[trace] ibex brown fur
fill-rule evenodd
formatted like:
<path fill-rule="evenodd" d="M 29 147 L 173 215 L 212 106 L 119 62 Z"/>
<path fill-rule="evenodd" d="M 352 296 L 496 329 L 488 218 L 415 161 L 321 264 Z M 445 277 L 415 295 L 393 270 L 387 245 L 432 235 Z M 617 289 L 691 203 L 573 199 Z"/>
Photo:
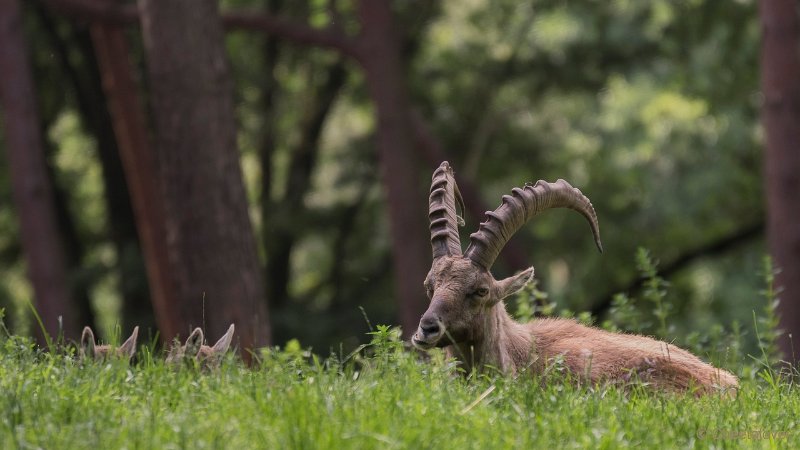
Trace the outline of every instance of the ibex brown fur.
<path fill-rule="evenodd" d="M 419 348 L 444 347 L 450 356 L 457 358 L 467 369 L 491 366 L 514 375 L 525 367 L 539 373 L 554 361 L 561 360 L 574 377 L 592 382 L 624 383 L 635 378 L 659 389 L 678 391 L 696 389 L 698 393 L 738 387 L 738 379 L 728 372 L 709 365 L 687 351 L 673 345 L 644 336 L 616 333 L 582 325 L 570 319 L 536 319 L 526 324 L 516 323 L 505 310 L 503 299 L 523 288 L 534 277 L 532 267 L 506 279 L 495 280 L 489 269 L 507 240 L 532 217 L 549 208 L 564 207 L 579 211 L 589 222 L 598 248 L 602 251 L 596 214 L 588 198 L 563 180 L 553 183 L 541 182 L 512 190 L 512 196 L 504 196 L 501 206 L 487 214 L 487 219 L 470 238 L 471 243 L 462 255 L 457 226 L 457 206 L 464 207 L 449 164 L 445 162 L 434 172 L 431 189 L 429 214 L 434 262 L 424 283 L 430 303 L 411 342 Z"/>
<path fill-rule="evenodd" d="M 203 345 L 204 340 L 203 331 L 199 328 L 195 328 L 186 341 L 184 345 L 180 345 L 177 341 L 173 346 L 168 353 L 166 360 L 167 364 L 178 364 L 197 361 L 203 369 L 212 369 L 218 367 L 222 359 L 230 346 L 234 332 L 234 324 L 231 324 L 226 333 L 212 346 Z"/>
<path fill-rule="evenodd" d="M 86 326 L 82 332 L 81 343 L 79 350 L 79 355 L 81 359 L 87 359 L 102 360 L 111 357 L 127 358 L 129 361 L 135 353 L 138 334 L 138 326 L 134 328 L 132 334 L 123 344 L 118 347 L 114 347 L 110 345 L 102 345 L 96 344 L 95 336 L 91 328 Z"/>

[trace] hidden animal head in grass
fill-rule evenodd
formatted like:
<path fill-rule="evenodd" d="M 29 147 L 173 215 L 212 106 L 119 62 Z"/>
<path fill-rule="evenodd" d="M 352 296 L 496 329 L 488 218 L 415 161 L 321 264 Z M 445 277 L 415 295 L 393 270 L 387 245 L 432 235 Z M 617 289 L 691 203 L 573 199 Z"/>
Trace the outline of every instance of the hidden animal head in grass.
<path fill-rule="evenodd" d="M 118 347 L 107 344 L 97 344 L 93 331 L 89 326 L 86 326 L 82 332 L 81 341 L 79 349 L 79 358 L 86 360 L 102 360 L 113 357 L 126 359 L 130 360 L 135 355 L 138 333 L 138 326 L 134 327 L 132 333 L 124 343 Z"/>
<path fill-rule="evenodd" d="M 498 209 L 486 213 L 487 218 L 470 237 L 470 244 L 463 253 L 460 244 L 457 209 L 464 209 L 453 171 L 446 161 L 433 174 L 429 200 L 429 214 L 433 263 L 424 283 L 430 302 L 411 341 L 418 348 L 442 347 L 469 369 L 491 366 L 512 375 L 526 368 L 541 371 L 553 360 L 561 361 L 574 376 L 594 382 L 629 382 L 633 376 L 659 389 L 684 391 L 693 388 L 706 393 L 716 387 L 729 388 L 739 386 L 736 377 L 726 371 L 715 368 L 679 347 L 644 336 L 615 333 L 582 325 L 570 319 L 537 319 L 525 324 L 514 321 L 506 311 L 502 300 L 521 289 L 533 279 L 534 269 L 530 267 L 506 279 L 496 280 L 490 272 L 493 263 L 508 240 L 533 217 L 548 209 L 565 208 L 577 211 L 587 220 L 598 249 L 602 252 L 597 215 L 589 199 L 563 179 L 552 183 L 542 181 L 512 190 L 512 194 L 504 196 Z"/>
<path fill-rule="evenodd" d="M 212 346 L 208 346 L 204 344 L 204 335 L 202 329 L 198 327 L 188 337 L 182 346 L 179 342 L 175 342 L 167 355 L 166 362 L 173 365 L 188 364 L 192 364 L 199 363 L 201 368 L 206 369 L 212 369 L 218 367 L 222 359 L 228 350 L 232 341 L 235 327 L 232 323 L 226 333 Z"/>

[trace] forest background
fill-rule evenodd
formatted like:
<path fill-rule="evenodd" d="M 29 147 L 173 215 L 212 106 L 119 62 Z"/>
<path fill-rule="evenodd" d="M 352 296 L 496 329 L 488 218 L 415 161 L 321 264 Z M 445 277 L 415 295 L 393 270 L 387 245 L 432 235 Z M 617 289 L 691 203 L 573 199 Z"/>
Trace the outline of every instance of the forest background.
<path fill-rule="evenodd" d="M 765 254 L 774 256 L 782 328 L 800 337 L 800 183 L 796 175 L 800 169 L 800 21 L 793 1 L 601 1 L 237 0 L 116 1 L 95 0 L 2 0 L 0 8 L 0 114 L 0 307 L 12 332 L 42 335 L 29 306 L 34 304 L 47 331 L 75 340 L 82 325 L 93 325 L 106 340 L 139 324 L 144 334 L 168 340 L 203 325 L 215 337 L 235 321 L 241 348 L 284 343 L 293 338 L 320 351 L 358 345 L 371 323 L 400 324 L 406 333 L 413 331 L 426 302 L 422 284 L 431 260 L 426 210 L 430 175 L 443 159 L 451 162 L 467 204 L 462 241 L 511 188 L 539 179 L 567 179 L 591 199 L 598 213 L 605 252 L 597 255 L 587 225 L 572 212 L 547 212 L 522 229 L 504 250 L 493 270 L 498 278 L 534 264 L 539 285 L 528 296 L 569 311 L 588 311 L 599 324 L 648 288 L 637 248 L 647 248 L 668 286 L 660 285 L 671 307 L 668 335 L 681 344 L 715 333 L 740 332 L 748 351 L 757 352 L 753 310 L 764 309 Z M 639 331 L 652 332 L 658 321 L 650 303 L 635 304 L 644 318 Z M 798 346 L 783 338 L 785 354 Z"/>

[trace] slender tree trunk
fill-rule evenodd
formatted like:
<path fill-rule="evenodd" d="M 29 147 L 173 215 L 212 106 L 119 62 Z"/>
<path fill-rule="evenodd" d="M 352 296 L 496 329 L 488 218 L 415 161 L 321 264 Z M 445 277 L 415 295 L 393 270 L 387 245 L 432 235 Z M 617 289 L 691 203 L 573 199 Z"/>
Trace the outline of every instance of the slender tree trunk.
<path fill-rule="evenodd" d="M 303 198 L 308 193 L 313 172 L 317 164 L 323 128 L 339 92 L 346 81 L 346 69 L 342 61 L 336 61 L 327 71 L 327 78 L 323 85 L 310 94 L 312 99 L 302 121 L 300 142 L 293 148 L 289 168 L 285 197 L 274 206 L 274 211 L 281 211 L 281 217 L 273 218 L 265 224 L 269 229 L 269 236 L 266 236 L 268 291 L 271 304 L 271 314 L 275 317 L 287 318 L 290 313 L 296 320 L 276 320 L 273 326 L 274 336 L 278 343 L 294 337 L 291 323 L 297 323 L 296 317 L 302 316 L 302 312 L 290 311 L 289 289 L 291 256 L 297 241 L 308 222 Z"/>
<path fill-rule="evenodd" d="M 113 268 L 118 277 L 118 288 L 122 301 L 122 326 L 125 331 L 139 325 L 143 330 L 155 331 L 154 315 L 145 274 L 145 267 L 136 230 L 136 222 L 125 177 L 110 110 L 115 105 L 115 101 L 107 101 L 124 82 L 113 78 L 131 78 L 127 50 L 121 28 L 98 23 L 90 25 L 90 29 L 106 29 L 118 32 L 121 39 L 114 39 L 111 33 L 94 46 L 89 32 L 71 25 L 67 26 L 51 14 L 42 4 L 37 2 L 32 5 L 51 43 L 55 55 L 75 93 L 75 98 L 85 129 L 96 138 L 99 159 L 101 164 L 107 217 L 107 232 L 116 250 L 117 260 Z M 54 185 L 56 196 L 56 205 L 69 267 L 78 272 L 84 260 L 85 247 L 78 237 L 73 222 L 58 185 Z M 81 309 L 80 323 L 96 327 L 88 293 L 98 277 L 79 277 L 72 283 L 73 297 Z M 98 67 L 97 52 L 109 49 L 111 61 L 121 61 L 118 72 L 114 73 L 114 63 Z M 122 104 L 120 109 L 128 116 L 141 113 L 137 105 Z M 104 95 L 100 71 L 104 69 L 108 96 Z M 111 43 L 122 42 L 122 48 L 111 49 Z M 69 55 L 80 54 L 79 65 Z M 135 100 L 135 90 L 130 92 Z M 142 134 L 147 130 L 140 126 Z M 131 80 L 128 85 L 136 87 Z M 123 133 L 120 137 L 125 138 L 127 134 Z"/>
<path fill-rule="evenodd" d="M 786 333 L 781 340 L 781 347 L 786 356 L 796 361 L 800 358 L 800 202 L 800 85 L 800 13 L 797 0 L 761 0 L 760 5 L 760 15 L 762 28 L 761 83 L 764 100 L 762 116 L 766 139 L 765 168 L 765 189 L 767 197 L 767 230 L 770 252 L 779 271 L 776 277 L 777 286 L 781 289 L 779 311 L 781 318 L 781 326 Z"/>
<path fill-rule="evenodd" d="M 56 175 L 57 169 L 50 164 L 46 164 L 47 175 L 53 188 L 53 196 L 55 204 L 56 221 L 64 251 L 67 276 L 70 281 L 70 295 L 74 304 L 75 324 L 97 327 L 89 293 L 97 277 L 87 276 L 82 270 L 86 250 L 77 230 L 74 216 L 69 208 L 70 196 L 68 190 L 58 184 Z M 37 18 L 41 28 L 37 28 L 34 33 L 41 30 L 50 42 L 47 51 L 51 52 L 69 82 L 73 87 L 76 95 L 78 106 L 85 123 L 92 129 L 92 121 L 86 114 L 86 107 L 85 91 L 78 75 L 78 71 L 69 57 L 72 46 L 74 34 L 69 28 L 66 39 L 58 31 L 58 25 L 40 4 L 34 3 L 30 5 Z M 57 110 L 53 107 L 39 110 L 40 130 L 48 130 L 56 120 Z M 54 144 L 46 139 L 42 141 L 46 160 L 51 160 L 56 151 Z M 47 68 L 38 68 L 32 65 L 34 83 Z M 98 146 L 102 146 L 102 140 L 98 135 Z M 36 90 L 41 90 L 42 86 L 35 86 Z"/>
<path fill-rule="evenodd" d="M 178 311 L 173 303 L 174 287 L 168 275 L 170 270 L 165 233 L 164 207 L 161 196 L 160 181 L 157 176 L 156 157 L 148 138 L 143 109 L 137 93 L 137 86 L 131 74 L 132 68 L 128 59 L 130 54 L 123 29 L 115 25 L 93 24 L 91 28 L 91 38 L 102 78 L 102 83 L 128 187 L 149 285 L 152 309 L 145 307 L 138 302 L 127 298 L 123 309 L 128 330 L 135 325 L 145 325 L 148 312 L 155 312 L 157 324 L 161 332 L 162 342 L 168 342 L 182 330 Z M 142 323 L 132 322 L 136 316 Z"/>
<path fill-rule="evenodd" d="M 241 347 L 252 348 L 269 344 L 269 331 L 263 282 L 236 145 L 236 128 L 232 96 L 233 91 L 224 49 L 223 31 L 215 0 L 140 0 L 143 33 L 151 91 L 159 160 L 158 164 L 166 208 L 166 233 L 172 277 L 176 288 L 175 302 L 186 327 L 207 324 L 208 335 L 212 338 L 223 334 L 228 324 L 236 323 Z"/>
<path fill-rule="evenodd" d="M 278 284 L 271 275 L 273 271 L 273 257 L 275 253 L 272 249 L 276 240 L 276 219 L 280 219 L 280 215 L 275 214 L 277 203 L 272 199 L 273 169 L 273 156 L 275 152 L 277 123 L 278 119 L 276 111 L 277 95 L 279 85 L 276 73 L 276 69 L 280 54 L 280 48 L 278 39 L 272 36 L 266 36 L 263 46 L 264 70 L 261 80 L 261 92 L 260 113 L 263 123 L 260 132 L 259 161 L 261 172 L 261 190 L 260 194 L 261 224 L 260 236 L 262 246 L 266 254 L 266 261 L 264 265 L 264 278 L 272 316 L 275 323 L 274 335 L 279 326 L 276 318 L 276 306 L 281 304 L 287 295 L 286 287 Z M 269 0 L 265 6 L 270 14 L 278 13 L 282 7 L 283 2 L 278 0 Z"/>
<path fill-rule="evenodd" d="M 81 68 L 76 85 L 81 113 L 89 130 L 97 139 L 98 154 L 102 169 L 104 193 L 107 215 L 107 232 L 118 255 L 113 270 L 118 275 L 118 289 L 122 302 L 122 314 L 120 318 L 124 333 L 138 326 L 143 330 L 155 331 L 156 327 L 151 299 L 148 293 L 148 284 L 145 274 L 146 270 L 137 234 L 135 217 L 117 140 L 110 111 L 112 104 L 104 93 L 103 77 L 100 72 L 103 67 L 97 61 L 98 46 L 93 45 L 93 32 L 98 28 L 111 30 L 102 45 L 115 41 L 115 31 L 123 45 L 121 50 L 112 52 L 111 57 L 119 62 L 120 68 L 127 68 L 126 74 L 130 78 L 127 48 L 124 41 L 123 29 L 101 24 L 93 24 L 89 27 L 92 33 L 82 31 L 77 34 L 76 44 L 86 63 Z M 123 106 L 134 114 L 139 111 L 137 103 Z"/>
<path fill-rule="evenodd" d="M 419 171 L 414 149 L 414 131 L 408 90 L 405 78 L 406 71 L 400 57 L 399 41 L 388 0 L 360 0 L 359 13 L 362 29 L 360 38 L 361 52 L 360 60 L 366 74 L 366 82 L 376 108 L 378 121 L 377 134 L 380 163 L 389 212 L 394 270 L 395 294 L 400 310 L 400 320 L 405 337 L 413 333 L 427 305 L 422 285 L 430 265 L 431 251 L 429 242 L 427 216 L 427 198 L 419 183 Z"/>
<path fill-rule="evenodd" d="M 73 339 L 77 337 L 78 326 L 65 269 L 64 249 L 57 229 L 54 205 L 53 187 L 47 173 L 33 85 L 23 32 L 19 0 L 0 0 L 0 87 L 0 95 L 5 126 L 6 145 L 14 199 L 20 223 L 20 229 L 28 272 L 35 294 L 37 307 L 46 331 L 52 336 L 56 336 L 62 326 L 66 338 Z"/>

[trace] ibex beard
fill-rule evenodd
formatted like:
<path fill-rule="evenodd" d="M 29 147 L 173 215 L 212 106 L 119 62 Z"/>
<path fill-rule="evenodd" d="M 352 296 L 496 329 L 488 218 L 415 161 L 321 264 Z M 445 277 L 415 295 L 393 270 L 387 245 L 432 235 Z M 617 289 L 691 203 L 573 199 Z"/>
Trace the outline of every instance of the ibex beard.
<path fill-rule="evenodd" d="M 595 382 L 627 383 L 636 378 L 655 388 L 673 391 L 693 390 L 698 394 L 738 388 L 738 381 L 734 375 L 705 363 L 693 354 L 674 345 L 644 336 L 616 333 L 582 325 L 571 319 L 535 319 L 525 325 L 514 321 L 506 311 L 502 300 L 526 286 L 533 279 L 534 271 L 532 267 L 503 280 L 496 280 L 489 270 L 507 240 L 529 220 L 544 210 L 555 208 L 568 208 L 579 212 L 589 223 L 598 249 L 602 252 L 596 213 L 589 199 L 563 179 L 551 184 L 543 181 L 513 190 L 496 210 L 487 213 L 487 218 L 471 236 L 468 248 L 462 253 L 457 226 L 457 209 L 465 209 L 452 170 L 446 161 L 433 174 L 429 203 L 429 213 L 433 263 L 424 283 L 430 303 L 411 342 L 420 349 L 442 347 L 468 370 L 491 366 L 513 375 L 528 367 L 533 372 L 542 372 L 551 361 L 559 360 L 575 378 Z"/>

